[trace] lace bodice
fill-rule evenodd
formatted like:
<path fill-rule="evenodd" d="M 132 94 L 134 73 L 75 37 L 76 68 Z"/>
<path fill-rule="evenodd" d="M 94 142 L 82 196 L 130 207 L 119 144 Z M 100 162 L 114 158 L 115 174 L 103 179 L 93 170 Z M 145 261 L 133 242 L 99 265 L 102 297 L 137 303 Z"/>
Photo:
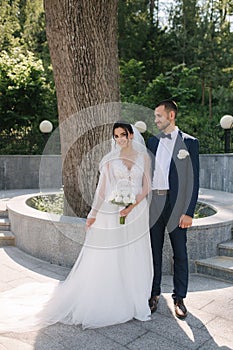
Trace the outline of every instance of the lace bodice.
<path fill-rule="evenodd" d="M 110 178 L 111 184 L 109 191 L 114 190 L 118 191 L 121 190 L 127 190 L 132 193 L 136 195 L 141 191 L 142 186 L 142 182 L 144 171 L 144 155 L 139 154 L 136 159 L 131 168 L 129 169 L 122 159 L 118 159 L 112 162 L 111 167 L 112 178 Z"/>
<path fill-rule="evenodd" d="M 146 153 L 138 153 L 138 154 L 130 169 L 126 165 L 123 161 L 119 156 L 109 159 L 106 157 L 101 165 L 100 172 L 100 176 L 94 199 L 90 213 L 89 212 L 88 217 L 96 217 L 98 211 L 104 202 L 109 202 L 109 198 L 111 197 L 113 192 L 125 191 L 128 194 L 136 195 L 142 192 L 144 174 L 146 176 L 148 185 L 150 182 L 150 178 L 149 161 L 146 162 Z"/>

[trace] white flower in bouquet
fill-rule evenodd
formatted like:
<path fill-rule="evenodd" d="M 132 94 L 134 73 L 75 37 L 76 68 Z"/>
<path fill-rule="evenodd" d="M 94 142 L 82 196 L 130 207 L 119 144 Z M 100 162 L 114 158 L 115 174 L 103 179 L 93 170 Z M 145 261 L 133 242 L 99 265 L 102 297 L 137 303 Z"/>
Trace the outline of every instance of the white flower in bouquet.
<path fill-rule="evenodd" d="M 128 207 L 129 205 L 134 204 L 136 203 L 136 199 L 135 195 L 126 191 L 120 191 L 118 192 L 114 191 L 110 194 L 109 199 L 109 201 L 114 204 L 116 205 Z M 120 222 L 121 224 L 125 224 L 125 217 L 120 217 Z"/>
<path fill-rule="evenodd" d="M 114 202 L 117 202 L 115 204 L 119 203 L 123 203 L 123 197 L 121 195 L 117 195 L 114 199 Z"/>
<path fill-rule="evenodd" d="M 133 204 L 137 203 L 136 202 L 136 196 L 133 194 L 131 194 L 130 198 L 130 202 Z"/>
<path fill-rule="evenodd" d="M 123 202 L 126 206 L 127 205 L 130 203 L 130 199 L 129 195 L 125 196 L 123 198 Z"/>
<path fill-rule="evenodd" d="M 110 203 L 111 202 L 116 198 L 117 194 L 117 193 L 118 192 L 114 191 L 110 194 L 109 199 Z"/>
<path fill-rule="evenodd" d="M 121 190 L 121 194 L 124 198 L 125 197 L 129 195 L 128 191 L 124 190 Z"/>

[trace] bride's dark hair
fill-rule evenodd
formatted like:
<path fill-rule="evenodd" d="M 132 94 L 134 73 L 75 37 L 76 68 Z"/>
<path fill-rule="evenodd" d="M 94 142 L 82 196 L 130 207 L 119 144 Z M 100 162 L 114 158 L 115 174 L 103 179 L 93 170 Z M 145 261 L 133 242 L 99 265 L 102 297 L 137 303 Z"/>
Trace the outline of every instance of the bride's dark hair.
<path fill-rule="evenodd" d="M 125 131 L 127 135 L 126 137 L 128 138 L 128 133 L 133 134 L 134 132 L 131 124 L 127 123 L 123 121 L 119 121 L 115 123 L 114 123 L 113 127 L 113 131 L 112 134 L 114 139 L 114 130 L 117 128 L 121 128 L 125 130 L 123 131 Z"/>

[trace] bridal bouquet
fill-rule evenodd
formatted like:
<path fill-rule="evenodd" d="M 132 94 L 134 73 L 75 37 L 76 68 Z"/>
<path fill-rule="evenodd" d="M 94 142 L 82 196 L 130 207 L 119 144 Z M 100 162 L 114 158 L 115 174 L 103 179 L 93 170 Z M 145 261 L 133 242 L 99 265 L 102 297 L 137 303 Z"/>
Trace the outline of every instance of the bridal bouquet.
<path fill-rule="evenodd" d="M 113 191 L 110 196 L 109 199 L 110 202 L 117 205 L 122 206 L 126 208 L 130 205 L 136 203 L 136 199 L 135 195 L 124 190 L 120 190 L 122 191 Z M 125 216 L 121 216 L 120 219 L 120 224 L 125 224 Z"/>

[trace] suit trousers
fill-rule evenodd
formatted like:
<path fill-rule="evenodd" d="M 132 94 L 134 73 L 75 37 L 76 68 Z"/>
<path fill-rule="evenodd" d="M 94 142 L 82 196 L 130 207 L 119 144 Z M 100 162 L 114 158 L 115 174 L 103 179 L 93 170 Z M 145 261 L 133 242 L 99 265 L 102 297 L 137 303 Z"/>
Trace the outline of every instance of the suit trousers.
<path fill-rule="evenodd" d="M 169 199 L 169 193 L 166 195 L 158 195 L 153 193 L 150 208 L 150 231 L 152 251 L 153 255 L 154 275 L 151 296 L 160 295 L 161 291 L 162 265 L 163 246 L 164 242 L 165 230 L 170 217 L 172 214 L 172 208 Z M 173 292 L 177 299 L 184 298 L 186 297 L 188 285 L 188 262 L 186 242 L 187 242 L 187 229 L 182 229 L 177 225 L 169 234 L 171 244 L 173 252 L 174 271 L 173 274 L 173 284 L 174 288 Z"/>

